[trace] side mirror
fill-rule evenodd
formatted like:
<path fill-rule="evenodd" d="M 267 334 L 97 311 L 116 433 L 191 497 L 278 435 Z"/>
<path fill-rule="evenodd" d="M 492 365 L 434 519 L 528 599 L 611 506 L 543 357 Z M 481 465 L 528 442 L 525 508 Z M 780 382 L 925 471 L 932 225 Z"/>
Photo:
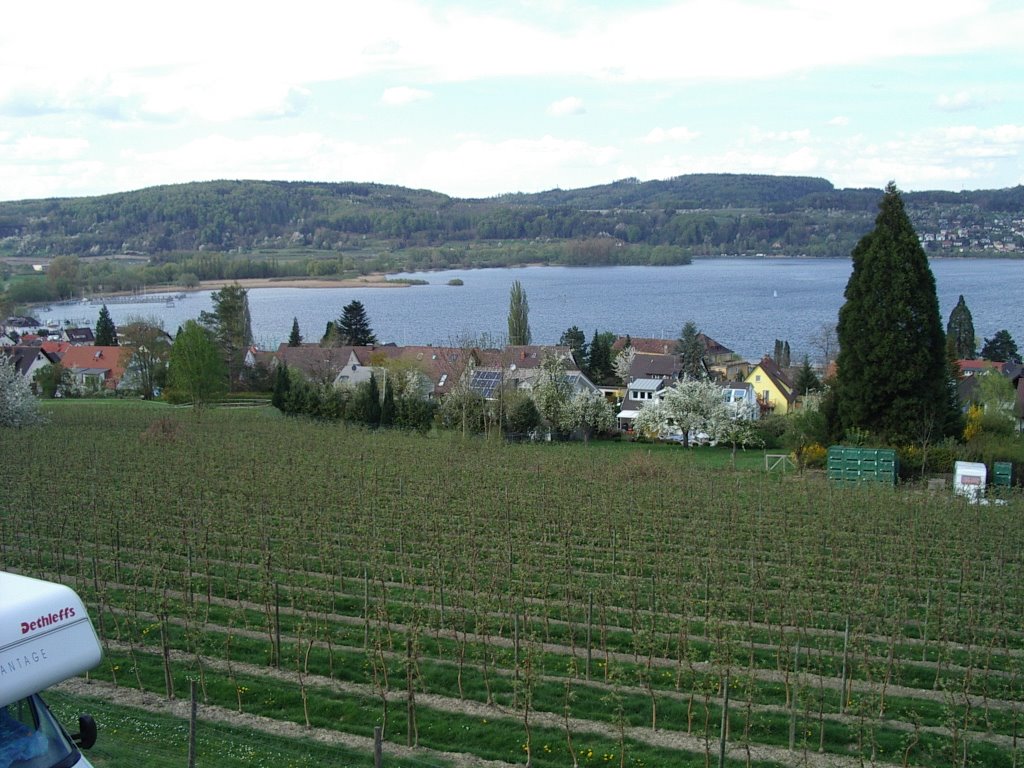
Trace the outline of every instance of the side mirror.
<path fill-rule="evenodd" d="M 97 727 L 94 718 L 88 714 L 81 714 L 79 717 L 79 733 L 73 735 L 72 738 L 78 747 L 82 749 L 89 749 L 96 743 L 97 737 Z"/>

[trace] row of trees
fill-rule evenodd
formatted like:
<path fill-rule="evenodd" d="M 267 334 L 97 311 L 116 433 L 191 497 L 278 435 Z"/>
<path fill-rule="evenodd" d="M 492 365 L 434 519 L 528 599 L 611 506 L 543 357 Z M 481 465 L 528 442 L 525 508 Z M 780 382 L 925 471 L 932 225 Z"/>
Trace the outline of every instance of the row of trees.
<path fill-rule="evenodd" d="M 370 379 L 353 387 L 339 387 L 329 383 L 316 383 L 308 381 L 303 375 L 282 363 L 275 370 L 272 404 L 284 414 L 292 416 L 305 416 L 322 421 L 345 421 L 371 427 L 393 427 L 425 432 L 432 427 L 437 404 L 420 394 L 417 382 L 399 377 L 397 385 L 395 377 L 385 377 L 384 386 L 380 386 L 376 375 L 371 375 Z"/>

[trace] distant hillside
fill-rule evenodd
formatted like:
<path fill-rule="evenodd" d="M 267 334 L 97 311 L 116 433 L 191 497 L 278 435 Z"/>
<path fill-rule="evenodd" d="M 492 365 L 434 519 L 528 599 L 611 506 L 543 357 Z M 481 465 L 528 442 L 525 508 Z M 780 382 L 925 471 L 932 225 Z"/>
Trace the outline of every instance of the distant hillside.
<path fill-rule="evenodd" d="M 697 174 L 650 182 L 626 179 L 594 187 L 461 200 L 435 192 L 369 183 L 333 183 L 222 181 L 163 186 L 97 197 L 0 202 L 0 256 L 54 257 L 60 255 L 96 256 L 135 254 L 158 262 L 174 261 L 199 252 L 246 254 L 306 250 L 320 258 L 333 253 L 355 269 L 368 251 L 392 254 L 376 267 L 475 265 L 502 259 L 495 249 L 519 243 L 515 258 L 562 263 L 682 263 L 694 256 L 769 253 L 846 256 L 861 235 L 871 228 L 881 189 L 841 190 L 822 178 L 751 175 Z M 1024 186 L 1006 190 L 914 193 L 904 196 L 919 232 L 930 234 L 934 247 L 964 254 L 1024 251 L 1019 220 L 1024 209 Z M 538 244 L 533 252 L 523 244 Z"/>

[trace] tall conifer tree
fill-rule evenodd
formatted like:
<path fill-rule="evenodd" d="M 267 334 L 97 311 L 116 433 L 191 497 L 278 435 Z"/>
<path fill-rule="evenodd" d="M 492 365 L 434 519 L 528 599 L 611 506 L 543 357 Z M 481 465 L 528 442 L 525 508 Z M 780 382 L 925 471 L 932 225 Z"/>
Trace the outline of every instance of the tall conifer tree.
<path fill-rule="evenodd" d="M 882 439 L 926 441 L 957 433 L 958 410 L 950 395 L 949 372 L 934 280 L 928 261 L 893 182 L 887 186 L 873 230 L 861 239 L 852 252 L 853 269 L 845 291 L 845 302 L 839 312 L 838 334 L 839 342 L 837 397 L 839 419 L 843 429 L 865 429 Z"/>
<path fill-rule="evenodd" d="M 303 337 L 301 335 L 297 317 L 293 317 L 293 322 L 288 341 L 288 347 L 297 347 L 301 346 Z"/>
<path fill-rule="evenodd" d="M 706 370 L 704 366 L 703 358 L 705 351 L 705 345 L 701 339 L 696 324 L 692 321 L 687 321 L 684 325 L 676 345 L 677 354 L 679 358 L 681 376 L 692 379 L 701 379 L 706 378 Z M 776 341 L 776 348 L 780 343 Z"/>
<path fill-rule="evenodd" d="M 353 300 L 343 308 L 342 315 L 334 322 L 333 331 L 333 339 L 330 340 L 329 345 L 346 346 L 363 346 L 377 344 L 377 339 L 370 324 L 364 305 L 359 300 Z M 332 335 L 332 330 L 329 324 L 325 337 Z"/>
<path fill-rule="evenodd" d="M 117 339 L 117 335 L 115 326 L 110 316 L 107 306 L 104 303 L 99 312 L 94 337 L 96 346 L 115 346 L 118 344 Z"/>
<path fill-rule="evenodd" d="M 947 345 L 955 360 L 974 359 L 976 351 L 976 342 L 972 316 L 963 295 L 959 295 L 959 301 L 951 312 L 946 331 Z"/>

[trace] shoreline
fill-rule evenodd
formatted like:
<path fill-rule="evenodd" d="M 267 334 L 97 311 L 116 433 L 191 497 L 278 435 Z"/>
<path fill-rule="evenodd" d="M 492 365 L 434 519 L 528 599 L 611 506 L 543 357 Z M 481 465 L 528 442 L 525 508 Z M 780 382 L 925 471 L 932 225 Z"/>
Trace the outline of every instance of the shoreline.
<path fill-rule="evenodd" d="M 317 278 L 290 277 L 274 278 L 248 278 L 224 280 L 203 280 L 197 287 L 185 289 L 178 287 L 157 288 L 161 291 L 192 291 L 219 290 L 227 286 L 237 284 L 246 289 L 271 288 L 402 288 L 409 287 L 409 283 L 388 279 L 384 273 L 373 273 L 359 278 L 331 279 L 321 277 Z"/>

